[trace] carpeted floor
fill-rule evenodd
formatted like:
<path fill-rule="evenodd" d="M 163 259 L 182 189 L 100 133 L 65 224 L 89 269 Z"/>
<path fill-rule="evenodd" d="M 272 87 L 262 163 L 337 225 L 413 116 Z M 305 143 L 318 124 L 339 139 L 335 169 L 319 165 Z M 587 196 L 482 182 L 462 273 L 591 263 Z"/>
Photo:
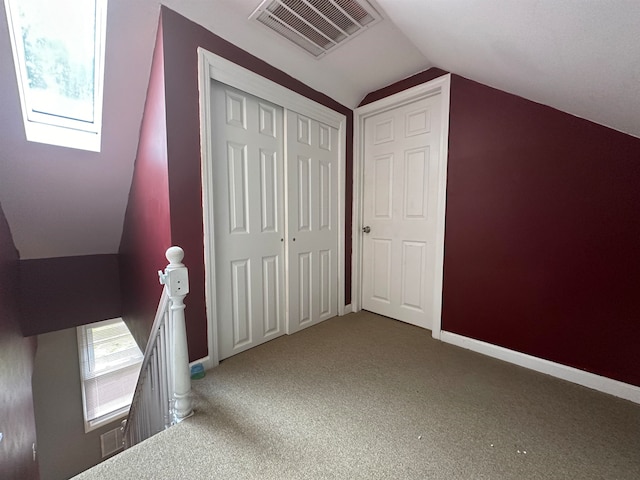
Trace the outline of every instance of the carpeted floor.
<path fill-rule="evenodd" d="M 429 331 L 365 312 L 330 320 L 291 336 L 282 337 L 231 358 L 193 383 L 197 415 L 79 475 L 77 479 L 337 479 L 640 479 L 640 405 L 632 403 L 432 340 Z"/>

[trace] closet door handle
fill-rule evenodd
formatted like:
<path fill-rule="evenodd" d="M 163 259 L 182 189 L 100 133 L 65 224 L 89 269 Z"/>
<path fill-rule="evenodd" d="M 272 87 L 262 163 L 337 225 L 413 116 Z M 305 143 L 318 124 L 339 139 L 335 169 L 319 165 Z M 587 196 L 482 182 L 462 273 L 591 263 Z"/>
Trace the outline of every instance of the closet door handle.
<path fill-rule="evenodd" d="M 366 234 L 370 233 L 371 229 L 371 227 L 370 226 L 366 226 L 362 228 L 362 232 Z"/>

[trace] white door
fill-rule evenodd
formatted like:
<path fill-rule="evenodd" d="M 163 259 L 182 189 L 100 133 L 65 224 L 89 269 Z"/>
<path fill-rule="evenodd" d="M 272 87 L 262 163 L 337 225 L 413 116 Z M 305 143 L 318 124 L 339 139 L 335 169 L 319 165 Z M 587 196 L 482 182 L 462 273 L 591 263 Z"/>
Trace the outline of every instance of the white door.
<path fill-rule="evenodd" d="M 283 334 L 285 325 L 284 290 L 284 233 L 283 112 L 282 108 L 215 81 L 212 93 L 212 124 L 214 175 L 213 186 L 216 290 L 219 342 L 219 359 L 223 359 Z"/>
<path fill-rule="evenodd" d="M 440 163 L 441 95 L 437 94 L 366 118 L 364 126 L 364 161 L 362 287 L 362 305 L 364 309 L 426 328 L 431 329 L 435 271 L 438 183 Z"/>
<path fill-rule="evenodd" d="M 338 191 L 338 135 L 336 129 L 291 111 L 286 110 L 287 152 L 288 257 L 289 309 L 288 333 L 292 333 L 337 315 L 338 255 L 338 214 L 337 207 Z"/>

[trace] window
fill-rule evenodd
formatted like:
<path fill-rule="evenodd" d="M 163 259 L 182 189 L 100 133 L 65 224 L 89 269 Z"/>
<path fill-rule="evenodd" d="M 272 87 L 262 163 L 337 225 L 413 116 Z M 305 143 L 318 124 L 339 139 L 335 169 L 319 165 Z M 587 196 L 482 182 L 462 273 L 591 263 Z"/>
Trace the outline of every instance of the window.
<path fill-rule="evenodd" d="M 77 327 L 85 427 L 86 432 L 123 417 L 127 414 L 138 378 L 143 357 L 142 353 L 124 322 L 119 318 Z"/>
<path fill-rule="evenodd" d="M 101 139 L 103 76 L 107 0 L 5 0 L 6 9 L 27 140 L 93 151 L 100 151 Z"/>

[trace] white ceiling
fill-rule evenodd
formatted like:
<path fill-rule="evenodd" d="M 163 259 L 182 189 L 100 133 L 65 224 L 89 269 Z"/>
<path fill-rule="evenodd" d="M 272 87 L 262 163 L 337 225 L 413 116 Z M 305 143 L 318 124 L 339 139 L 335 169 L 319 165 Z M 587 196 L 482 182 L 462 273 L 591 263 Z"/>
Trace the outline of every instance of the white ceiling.
<path fill-rule="evenodd" d="M 261 0 L 162 0 L 165 5 L 352 109 L 367 93 L 432 66 L 437 67 L 640 137 L 640 0 L 376 0 L 387 19 L 318 61 L 272 32 L 246 20 Z M 103 146 L 101 154 L 25 142 L 3 4 L 0 10 L 0 199 L 22 259 L 117 252 L 135 157 L 161 0 L 109 0 Z"/>
<path fill-rule="evenodd" d="M 9 223 L 16 245 L 23 259 L 109 253 L 118 251 L 127 200 L 131 181 L 159 11 L 158 2 L 111 0 L 109 4 L 105 74 L 102 152 L 96 153 L 26 142 L 3 2 L 0 3 L 0 203 Z"/>
<path fill-rule="evenodd" d="M 378 0 L 390 18 L 418 48 L 429 62 L 441 68 L 474 80 L 636 136 L 640 138 L 640 0 Z"/>
<path fill-rule="evenodd" d="M 349 107 L 355 107 L 366 94 L 431 66 L 423 55 L 390 21 L 382 22 L 318 60 L 287 40 L 258 24 L 247 20 L 262 0 L 163 0 L 163 4 L 238 46 L 282 70 L 306 84 Z"/>

